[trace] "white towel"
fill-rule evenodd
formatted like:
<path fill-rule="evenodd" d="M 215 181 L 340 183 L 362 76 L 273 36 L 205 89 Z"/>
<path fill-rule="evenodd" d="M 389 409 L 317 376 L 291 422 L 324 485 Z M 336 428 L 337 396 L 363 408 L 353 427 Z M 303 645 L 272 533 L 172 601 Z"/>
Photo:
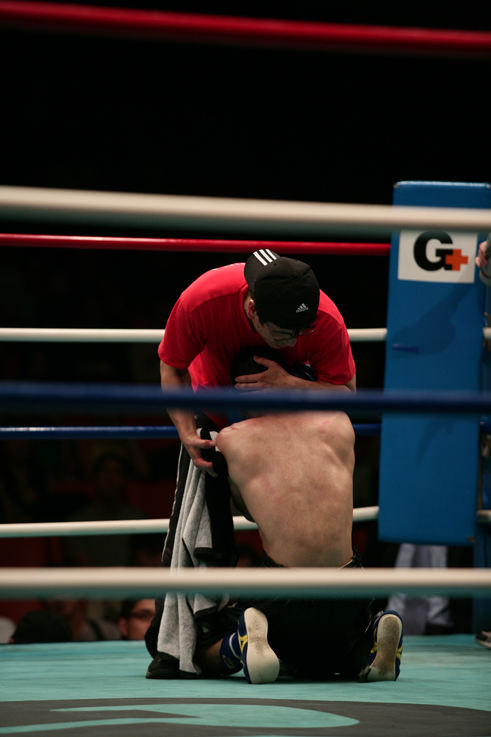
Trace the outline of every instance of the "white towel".
<path fill-rule="evenodd" d="M 201 671 L 194 659 L 198 630 L 195 619 L 211 609 L 221 610 L 229 601 L 229 595 L 224 595 L 218 600 L 212 599 L 201 594 L 166 594 L 158 638 L 158 651 L 178 660 L 180 671 L 192 675 L 198 675 Z M 209 515 L 205 495 L 207 473 L 198 469 L 191 463 L 188 471 L 179 519 L 177 524 L 170 568 L 174 570 L 193 567 L 209 567 L 204 561 L 195 555 L 196 550 L 212 550 L 212 539 Z"/>

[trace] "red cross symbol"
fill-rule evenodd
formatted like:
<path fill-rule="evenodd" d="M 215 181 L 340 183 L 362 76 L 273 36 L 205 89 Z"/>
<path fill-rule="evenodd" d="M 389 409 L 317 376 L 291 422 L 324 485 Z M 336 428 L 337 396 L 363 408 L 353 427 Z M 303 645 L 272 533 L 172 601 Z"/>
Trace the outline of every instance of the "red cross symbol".
<path fill-rule="evenodd" d="M 453 271 L 460 270 L 460 267 L 468 263 L 468 256 L 462 256 L 462 249 L 455 249 L 448 253 L 445 257 L 445 262 L 447 265 L 451 265 L 451 270 Z"/>

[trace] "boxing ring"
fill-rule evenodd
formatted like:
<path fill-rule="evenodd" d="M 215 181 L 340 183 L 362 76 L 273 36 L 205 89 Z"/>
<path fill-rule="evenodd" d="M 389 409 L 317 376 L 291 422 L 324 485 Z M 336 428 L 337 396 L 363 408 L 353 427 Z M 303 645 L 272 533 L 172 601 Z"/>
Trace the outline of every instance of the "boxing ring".
<path fill-rule="evenodd" d="M 4 645 L 0 650 L 1 715 L 0 735 L 57 732 L 76 735 L 145 733 L 151 735 L 252 735 L 383 735 L 491 736 L 491 675 L 488 652 L 469 635 L 406 636 L 400 679 L 395 683 L 357 684 L 338 679 L 325 683 L 280 679 L 274 684 L 249 686 L 240 674 L 226 679 L 157 681 L 143 678 L 150 658 L 142 642 L 65 643 L 45 645 Z M 184 222 L 189 230 L 234 230 L 240 235 L 285 227 L 297 237 L 324 237 L 330 230 L 346 233 L 347 243 L 332 242 L 131 238 L 0 234 L 0 245 L 15 247 L 163 250 L 235 253 L 269 247 L 283 254 L 389 255 L 390 245 L 347 242 L 356 235 L 388 236 L 394 231 L 418 229 L 478 233 L 491 231 L 491 212 L 470 207 L 361 206 L 56 190 L 0 186 L 0 218 L 73 224 L 171 227 Z M 491 597 L 490 568 L 442 569 L 291 570 L 239 569 L 184 570 L 176 574 L 167 569 L 82 569 L 4 568 L 0 570 L 0 599 L 69 595 L 90 598 L 152 597 L 163 592 L 202 592 L 259 593 L 273 589 L 280 595 L 328 597 L 374 594 L 384 596 L 396 591 L 412 595 L 438 594 L 459 597 Z M 360 391 L 355 395 L 313 396 L 300 392 L 268 392 L 268 396 L 231 397 L 230 392 L 218 389 L 198 401 L 192 392 L 162 391 L 156 387 L 0 382 L 0 409 L 14 415 L 89 411 L 93 413 L 143 412 L 161 417 L 166 408 L 210 409 L 343 410 L 353 417 L 356 436 L 381 433 L 381 423 L 363 421 L 377 413 L 384 419 L 396 414 L 466 418 L 480 416 L 480 433 L 491 434 L 491 392 Z M 491 34 L 359 28 L 308 24 L 281 24 L 189 16 L 18 2 L 0 2 L 0 22 L 32 23 L 37 27 L 107 31 L 163 38 L 200 39 L 225 43 L 249 42 L 305 48 L 410 53 L 491 55 Z M 0 328 L 0 341 L 55 342 L 159 343 L 164 330 Z M 1 526 L 0 538 L 164 532 L 168 526 L 166 519 L 115 522 L 14 524 Z M 108 427 L 0 427 L 0 439 L 177 438 L 175 428 L 156 425 Z M 349 329 L 350 341 L 384 342 L 387 338 L 387 328 Z M 378 519 L 379 507 L 354 509 L 354 522 Z M 478 509 L 477 525 L 489 525 L 491 510 Z M 245 518 L 235 518 L 236 530 L 254 528 Z M 491 328 L 483 327 L 482 340 L 491 340 Z"/>

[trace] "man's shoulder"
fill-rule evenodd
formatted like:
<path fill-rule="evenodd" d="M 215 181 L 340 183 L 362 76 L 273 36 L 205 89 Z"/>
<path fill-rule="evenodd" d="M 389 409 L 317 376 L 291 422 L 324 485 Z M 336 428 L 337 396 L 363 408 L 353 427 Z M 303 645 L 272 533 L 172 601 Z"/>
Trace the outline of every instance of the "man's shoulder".
<path fill-rule="evenodd" d="M 322 318 L 338 323 L 342 323 L 344 326 L 344 320 L 339 310 L 333 300 L 322 291 L 320 291 L 320 298 L 317 319 Z"/>
<path fill-rule="evenodd" d="M 224 296 L 236 293 L 245 284 L 243 263 L 234 263 L 205 272 L 188 287 L 183 294 L 189 299 L 198 298 L 205 298 L 210 299 L 214 297 Z"/>
<path fill-rule="evenodd" d="M 338 442 L 354 442 L 354 430 L 349 416 L 344 411 L 321 411 L 317 412 L 304 413 L 303 422 L 303 426 L 300 420 L 299 424 L 305 432 L 311 432 L 329 442 L 334 439 Z M 303 413 L 299 413 L 300 417 Z"/>

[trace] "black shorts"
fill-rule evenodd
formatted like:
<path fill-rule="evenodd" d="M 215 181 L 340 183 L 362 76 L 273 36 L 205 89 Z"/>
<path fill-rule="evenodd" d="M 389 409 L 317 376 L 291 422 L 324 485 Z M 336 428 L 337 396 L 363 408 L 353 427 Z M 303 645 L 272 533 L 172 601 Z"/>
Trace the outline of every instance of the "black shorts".
<path fill-rule="evenodd" d="M 338 673 L 349 676 L 357 675 L 365 663 L 372 645 L 372 639 L 367 631 L 372 616 L 371 609 L 372 600 L 359 598 L 321 599 L 298 599 L 274 599 L 251 604 L 265 613 L 269 621 L 268 641 L 275 652 L 291 674 L 303 678 L 322 678 L 331 677 Z M 362 567 L 361 559 L 355 548 L 352 560 L 345 567 Z M 270 567 L 280 567 L 265 554 L 263 565 Z"/>
<path fill-rule="evenodd" d="M 242 611 L 249 607 L 254 607 L 265 613 L 269 622 L 268 641 L 282 663 L 282 671 L 297 678 L 314 679 L 332 678 L 337 674 L 352 677 L 357 675 L 367 660 L 373 641 L 368 629 L 372 617 L 371 606 L 373 599 L 349 598 L 331 599 L 287 599 L 283 598 L 267 599 L 257 597 L 237 602 L 220 613 L 220 617 L 199 642 L 203 645 L 210 644 L 235 630 Z M 358 551 L 354 550 L 353 558 L 345 567 L 363 567 Z M 264 554 L 262 563 L 263 567 L 282 567 Z"/>

